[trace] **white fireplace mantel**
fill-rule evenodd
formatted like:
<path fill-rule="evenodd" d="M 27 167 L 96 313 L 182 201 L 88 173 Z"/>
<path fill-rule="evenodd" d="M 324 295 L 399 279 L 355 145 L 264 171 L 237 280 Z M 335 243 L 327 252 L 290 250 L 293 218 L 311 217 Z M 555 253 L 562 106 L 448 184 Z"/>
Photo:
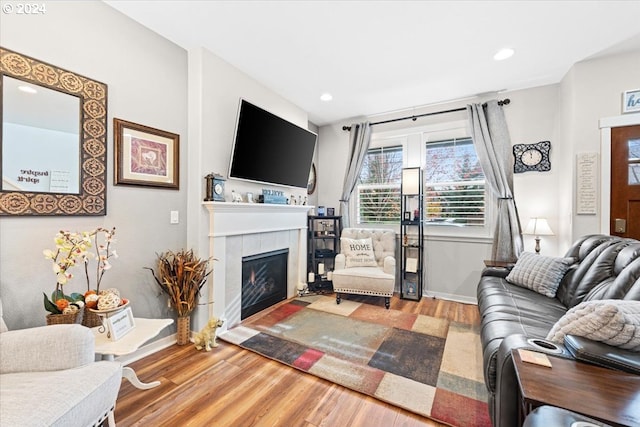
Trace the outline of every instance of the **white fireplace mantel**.
<path fill-rule="evenodd" d="M 211 202 L 202 203 L 210 213 L 210 220 L 209 237 L 240 235 L 307 228 L 307 213 L 314 206 L 300 205 L 288 205 L 253 203 Z"/>
<path fill-rule="evenodd" d="M 222 330 L 233 327 L 240 322 L 241 280 L 241 257 L 271 250 L 289 248 L 289 270 L 287 280 L 287 298 L 293 297 L 300 282 L 306 280 L 306 237 L 308 212 L 314 206 L 249 203 L 215 202 L 202 202 L 209 214 L 209 255 L 218 267 L 214 268 L 209 283 L 209 317 L 217 316 L 226 320 Z"/>

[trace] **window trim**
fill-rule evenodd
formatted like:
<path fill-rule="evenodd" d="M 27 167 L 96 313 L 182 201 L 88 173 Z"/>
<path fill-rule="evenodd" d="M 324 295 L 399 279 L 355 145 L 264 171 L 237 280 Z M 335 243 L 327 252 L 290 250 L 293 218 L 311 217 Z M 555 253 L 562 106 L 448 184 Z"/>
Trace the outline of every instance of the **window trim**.
<path fill-rule="evenodd" d="M 379 137 L 378 134 L 373 134 L 369 145 L 368 150 L 374 149 L 385 148 L 401 147 L 402 151 L 402 158 L 403 168 L 407 160 L 407 137 L 404 132 L 398 135 L 386 136 Z M 361 228 L 368 228 L 372 229 L 381 227 L 385 228 L 394 229 L 398 234 L 400 230 L 399 224 L 391 223 L 359 223 L 358 204 L 359 204 L 358 191 L 358 184 L 356 184 L 350 198 L 349 204 L 350 222 L 353 226 Z"/>
<path fill-rule="evenodd" d="M 471 228 L 484 228 L 487 224 L 486 205 L 489 199 L 486 185 L 486 178 L 483 173 L 482 179 L 468 180 L 427 182 L 427 173 L 425 173 L 425 182 L 423 183 L 425 190 L 425 205 L 427 202 L 426 189 L 430 186 L 453 186 L 460 187 L 465 186 L 482 185 L 483 190 L 482 203 L 483 212 L 482 214 L 483 224 L 461 224 L 433 221 L 425 221 L 425 225 L 429 225 L 435 227 L 441 227 L 445 226 Z M 425 171 L 426 169 L 426 159 L 429 145 L 434 144 L 443 144 L 455 146 L 457 142 L 463 142 L 467 145 L 470 143 L 475 150 L 471 136 L 464 136 L 462 137 L 450 137 L 443 139 L 429 141 L 425 141 L 424 145 L 425 151 Z M 429 209 L 425 207 L 425 213 Z M 477 152 L 476 157 L 477 160 Z"/>

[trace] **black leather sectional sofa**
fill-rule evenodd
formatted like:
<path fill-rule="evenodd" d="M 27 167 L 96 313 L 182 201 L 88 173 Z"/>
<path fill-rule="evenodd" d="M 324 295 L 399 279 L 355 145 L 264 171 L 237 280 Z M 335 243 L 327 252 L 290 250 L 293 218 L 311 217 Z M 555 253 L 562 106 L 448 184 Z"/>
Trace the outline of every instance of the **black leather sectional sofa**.
<path fill-rule="evenodd" d="M 517 348 L 531 348 L 556 354 L 566 357 L 573 357 L 564 345 L 549 349 L 544 339 L 557 321 L 571 308 L 584 301 L 599 299 L 613 299 L 640 300 L 640 241 L 604 235 L 589 235 L 581 238 L 573 244 L 564 257 L 573 257 L 573 262 L 559 284 L 555 299 L 548 297 L 531 290 L 511 284 L 506 280 L 508 269 L 488 268 L 483 271 L 477 290 L 478 306 L 481 316 L 481 337 L 484 361 L 484 376 L 489 396 L 489 410 L 494 427 L 511 427 L 519 425 L 518 416 L 518 386 L 510 350 Z M 619 353 L 623 364 L 627 355 L 632 358 L 631 365 L 637 361 L 638 354 L 597 343 L 615 353 Z"/>

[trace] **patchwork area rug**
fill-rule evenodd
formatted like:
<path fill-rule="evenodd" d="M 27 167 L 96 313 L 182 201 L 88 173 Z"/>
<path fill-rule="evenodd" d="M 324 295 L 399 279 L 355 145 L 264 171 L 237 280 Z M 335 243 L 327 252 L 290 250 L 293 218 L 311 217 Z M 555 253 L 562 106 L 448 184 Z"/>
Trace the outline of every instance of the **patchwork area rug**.
<path fill-rule="evenodd" d="M 487 404 L 487 393 L 483 382 L 481 345 L 477 327 L 422 315 L 417 315 L 346 300 L 337 305 L 333 296 L 309 296 L 295 299 L 220 335 L 221 339 L 309 373 L 427 417 L 455 426 L 491 426 Z"/>

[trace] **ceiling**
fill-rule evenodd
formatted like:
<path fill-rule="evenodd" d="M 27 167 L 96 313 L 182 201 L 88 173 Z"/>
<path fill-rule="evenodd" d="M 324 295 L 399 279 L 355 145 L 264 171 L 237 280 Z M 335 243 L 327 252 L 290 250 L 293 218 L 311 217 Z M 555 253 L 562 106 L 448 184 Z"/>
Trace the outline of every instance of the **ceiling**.
<path fill-rule="evenodd" d="M 640 49 L 640 29 L 637 25 L 640 8 L 640 0 L 612 1 L 219 1 L 168 1 L 111 0 L 106 3 L 186 49 L 204 47 L 291 102 L 308 112 L 309 120 L 319 126 L 358 116 L 368 116 L 444 102 L 490 92 L 519 89 L 557 83 L 575 63 L 598 56 Z M 515 48 L 515 56 L 503 61 L 495 61 L 492 56 L 503 47 Z M 327 102 L 320 101 L 320 94 L 330 92 L 334 100 Z"/>

